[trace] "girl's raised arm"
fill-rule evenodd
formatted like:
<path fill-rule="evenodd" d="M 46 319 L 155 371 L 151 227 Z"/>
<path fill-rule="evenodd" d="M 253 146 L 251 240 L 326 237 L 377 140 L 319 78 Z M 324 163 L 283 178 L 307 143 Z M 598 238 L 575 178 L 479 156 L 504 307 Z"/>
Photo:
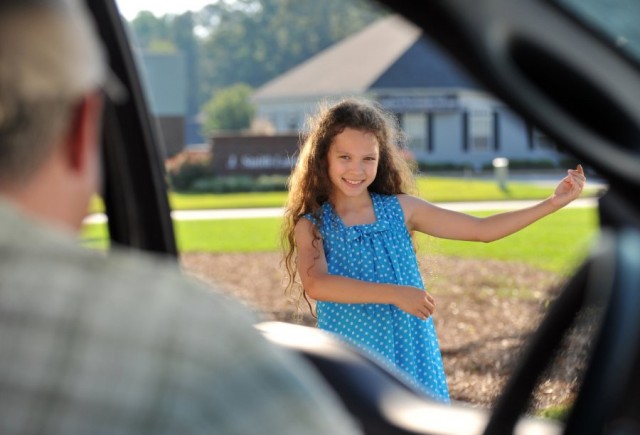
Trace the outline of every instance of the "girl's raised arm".
<path fill-rule="evenodd" d="M 389 284 L 380 284 L 329 274 L 325 255 L 321 240 L 314 240 L 314 226 L 312 222 L 303 218 L 296 223 L 295 231 L 298 271 L 303 286 L 307 294 L 315 300 L 343 303 L 377 303 L 392 304 L 406 312 L 422 319 L 428 318 L 435 311 L 435 302 L 432 296 L 420 289 L 414 287 Z"/>
<path fill-rule="evenodd" d="M 582 167 L 578 165 L 577 169 L 568 171 L 568 175 L 562 180 L 550 197 L 530 207 L 481 218 L 442 208 L 416 197 L 405 195 L 398 196 L 404 212 L 407 227 L 410 231 L 414 230 L 440 238 L 459 240 L 490 242 L 512 234 L 522 229 L 541 218 L 558 210 L 577 198 L 580 194 L 586 181 Z"/>

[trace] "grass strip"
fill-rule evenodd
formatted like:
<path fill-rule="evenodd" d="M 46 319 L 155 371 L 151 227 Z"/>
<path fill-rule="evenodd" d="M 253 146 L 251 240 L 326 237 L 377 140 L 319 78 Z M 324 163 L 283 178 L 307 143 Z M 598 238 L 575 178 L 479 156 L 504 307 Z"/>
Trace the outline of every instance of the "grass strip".
<path fill-rule="evenodd" d="M 537 268 L 565 275 L 569 274 L 587 256 L 599 233 L 597 208 L 577 209 L 563 209 L 549 216 L 512 235 L 490 243 L 476 243 L 439 239 L 421 234 L 417 234 L 418 250 L 426 249 L 435 254 L 455 257 L 502 260 L 523 262 Z M 495 213 L 495 210 L 469 213 L 475 216 L 485 216 Z"/>
<path fill-rule="evenodd" d="M 491 259 L 524 262 L 534 267 L 562 274 L 569 274 L 588 253 L 598 234 L 597 210 L 594 208 L 578 209 L 561 210 L 506 238 L 487 244 L 438 239 L 417 233 L 417 244 L 421 253 L 425 250 L 432 254 L 466 258 Z M 174 221 L 176 238 L 180 252 L 211 252 L 215 253 L 276 251 L 280 248 L 279 234 L 281 223 L 281 218 L 242 219 L 189 221 Z M 85 225 L 82 235 L 84 245 L 95 248 L 104 248 L 108 245 L 106 225 L 102 224 Z M 472 212 L 477 216 L 485 216 L 495 212 Z"/>

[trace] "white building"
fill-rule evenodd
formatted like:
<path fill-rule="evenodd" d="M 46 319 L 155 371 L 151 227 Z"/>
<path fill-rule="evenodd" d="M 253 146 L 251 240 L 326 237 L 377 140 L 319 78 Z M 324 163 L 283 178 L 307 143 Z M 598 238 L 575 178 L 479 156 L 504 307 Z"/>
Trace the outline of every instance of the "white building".
<path fill-rule="evenodd" d="M 336 44 L 257 89 L 252 98 L 257 107 L 257 119 L 272 126 L 276 133 L 285 133 L 303 130 L 307 116 L 315 111 L 319 102 L 323 100 L 333 101 L 348 96 L 361 96 L 375 100 L 396 114 L 407 137 L 407 146 L 420 162 L 438 165 L 465 165 L 477 168 L 489 164 L 496 157 L 506 157 L 512 161 L 557 163 L 562 157 L 545 137 L 526 123 L 464 73 L 437 47 L 423 36 L 418 28 L 398 16 L 389 16 Z"/>

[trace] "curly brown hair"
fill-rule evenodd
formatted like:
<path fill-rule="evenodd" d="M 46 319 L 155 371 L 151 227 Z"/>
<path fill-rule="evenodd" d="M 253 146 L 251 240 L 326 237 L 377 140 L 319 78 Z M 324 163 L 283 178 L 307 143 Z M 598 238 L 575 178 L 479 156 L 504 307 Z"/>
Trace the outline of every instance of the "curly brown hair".
<path fill-rule="evenodd" d="M 376 178 L 367 190 L 388 195 L 414 192 L 415 187 L 412 169 L 402 153 L 402 136 L 396 118 L 376 103 L 361 99 L 349 98 L 330 106 L 323 102 L 316 115 L 308 120 L 308 134 L 303 142 L 296 165 L 288 181 L 289 192 L 283 220 L 282 235 L 283 262 L 287 272 L 288 280 L 286 288 L 287 295 L 297 296 L 298 302 L 302 296 L 310 306 L 306 293 L 301 285 L 296 285 L 297 272 L 296 249 L 294 230 L 297 223 L 304 215 L 311 214 L 320 222 L 320 206 L 329 200 L 332 187 L 328 174 L 327 154 L 335 137 L 347 128 L 375 134 L 379 147 L 379 158 Z M 316 224 L 314 244 L 321 239 Z M 294 287 L 299 287 L 299 293 L 294 295 Z"/>

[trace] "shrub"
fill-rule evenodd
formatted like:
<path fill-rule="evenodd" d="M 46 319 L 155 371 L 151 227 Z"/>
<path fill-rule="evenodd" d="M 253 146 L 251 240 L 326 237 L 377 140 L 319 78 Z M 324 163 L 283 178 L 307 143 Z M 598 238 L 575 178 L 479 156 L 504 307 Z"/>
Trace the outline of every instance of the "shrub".
<path fill-rule="evenodd" d="M 233 177 L 212 177 L 197 179 L 192 185 L 190 191 L 197 193 L 223 193 L 246 192 L 252 191 L 253 181 L 251 177 L 243 176 L 237 176 Z"/>
<path fill-rule="evenodd" d="M 526 160 L 509 159 L 509 167 L 513 169 L 553 169 L 557 168 L 557 164 L 554 161 L 545 159 L 535 160 Z"/>
<path fill-rule="evenodd" d="M 218 177 L 209 175 L 194 179 L 186 188 L 179 189 L 175 187 L 173 189 L 177 191 L 195 193 L 230 193 L 253 192 L 283 191 L 287 191 L 287 177 L 283 176 L 260 176 L 255 178 L 248 176 L 234 176 Z"/>
<path fill-rule="evenodd" d="M 169 184 L 174 191 L 188 191 L 192 189 L 194 183 L 199 180 L 211 177 L 214 175 L 211 163 L 211 153 L 206 151 L 184 151 L 165 161 L 165 166 Z"/>
<path fill-rule="evenodd" d="M 288 187 L 287 185 L 288 177 L 280 175 L 264 175 L 258 177 L 255 181 L 256 184 L 255 189 L 257 191 L 287 191 Z"/>
<path fill-rule="evenodd" d="M 522 159 L 508 159 L 508 167 L 511 169 L 522 169 L 537 170 L 556 169 L 558 168 L 558 164 L 552 160 L 542 159 L 538 160 Z M 493 170 L 493 165 L 491 161 L 482 165 L 482 170 Z"/>
<path fill-rule="evenodd" d="M 467 164 L 453 163 L 436 163 L 422 162 L 418 162 L 417 166 L 419 171 L 424 172 L 450 171 L 462 171 L 466 169 L 470 169 L 471 165 Z"/>

